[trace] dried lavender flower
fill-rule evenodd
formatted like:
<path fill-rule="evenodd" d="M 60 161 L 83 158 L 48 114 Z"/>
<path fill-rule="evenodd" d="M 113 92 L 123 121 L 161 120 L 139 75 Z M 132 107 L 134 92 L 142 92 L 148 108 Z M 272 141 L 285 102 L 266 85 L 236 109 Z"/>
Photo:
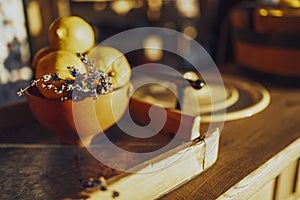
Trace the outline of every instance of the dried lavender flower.
<path fill-rule="evenodd" d="M 36 83 L 39 81 L 33 80 L 30 82 L 30 86 L 34 86 L 38 84 Z"/>
<path fill-rule="evenodd" d="M 43 79 L 42 77 L 43 82 L 47 82 L 51 80 L 52 77 L 51 74 L 50 74 L 43 75 Z"/>
<path fill-rule="evenodd" d="M 65 80 L 59 77 L 59 73 L 50 74 L 46 74 L 40 79 L 30 81 L 30 85 L 23 89 L 21 88 L 17 93 L 18 96 L 22 96 L 26 90 L 30 87 L 36 86 L 39 81 L 43 81 L 42 87 L 48 90 L 53 89 L 56 94 L 63 94 L 60 100 L 74 99 L 72 100 L 77 101 L 82 100 L 88 97 L 93 97 L 91 98 L 97 99 L 99 95 L 107 94 L 113 90 L 113 86 L 111 82 L 111 78 L 107 75 L 106 75 L 104 71 L 94 67 L 94 61 L 89 60 L 86 55 L 77 52 L 77 55 L 83 63 L 89 67 L 88 72 L 81 74 L 78 69 L 74 66 L 66 66 L 69 71 L 70 75 L 76 79 L 74 80 Z M 60 81 L 64 81 L 63 85 L 57 86 L 53 85 L 52 82 L 57 82 Z"/>
<path fill-rule="evenodd" d="M 112 198 L 116 198 L 119 197 L 120 193 L 116 191 L 113 191 L 112 194 Z"/>
<path fill-rule="evenodd" d="M 107 189 L 107 187 L 105 186 L 101 186 L 100 189 L 102 191 L 106 191 Z"/>
<path fill-rule="evenodd" d="M 57 82 L 63 79 L 59 78 L 59 74 L 58 73 L 54 73 L 52 76 L 52 80 L 55 82 Z"/>
<path fill-rule="evenodd" d="M 25 90 L 21 88 L 17 93 L 17 94 L 19 97 L 23 95 L 25 91 Z"/>
<path fill-rule="evenodd" d="M 80 58 L 82 62 L 91 67 L 95 66 L 94 65 L 94 61 L 89 61 L 89 60 L 85 54 L 77 53 L 75 54 Z"/>
<path fill-rule="evenodd" d="M 50 90 L 53 86 L 54 85 L 47 83 L 49 84 L 42 84 L 42 87 L 48 90 Z"/>

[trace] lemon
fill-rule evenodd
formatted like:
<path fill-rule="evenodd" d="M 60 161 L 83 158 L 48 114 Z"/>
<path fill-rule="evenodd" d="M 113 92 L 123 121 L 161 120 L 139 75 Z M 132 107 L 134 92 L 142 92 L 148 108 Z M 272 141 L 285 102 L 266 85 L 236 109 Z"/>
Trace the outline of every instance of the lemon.
<path fill-rule="evenodd" d="M 49 82 L 53 85 L 57 87 L 63 84 L 64 82 L 63 80 L 75 80 L 75 79 L 70 73 L 70 72 L 67 67 L 69 66 L 73 66 L 77 69 L 78 69 L 80 73 L 86 73 L 86 69 L 84 65 L 80 59 L 75 55 L 68 51 L 60 50 L 56 51 L 54 51 L 49 53 L 41 58 L 38 63 L 37 66 L 35 76 L 36 74 L 36 79 L 41 79 L 44 75 L 57 73 L 62 80 L 61 81 L 53 82 L 55 81 Z M 37 86 L 42 95 L 46 97 L 46 98 L 55 99 L 59 99 L 65 94 L 56 94 L 54 88 L 49 89 L 43 88 L 42 84 L 46 84 L 42 82 L 38 82 Z"/>
<path fill-rule="evenodd" d="M 129 82 L 131 75 L 131 68 L 125 55 L 118 50 L 112 47 L 101 46 L 97 46 L 87 53 L 87 55 L 89 59 L 94 61 L 95 63 L 95 67 L 102 70 L 108 75 L 111 77 L 111 81 L 113 85 L 114 88 L 119 88 L 125 85 Z"/>
<path fill-rule="evenodd" d="M 32 66 L 33 71 L 35 72 L 37 67 L 38 62 L 41 58 L 49 53 L 54 51 L 53 49 L 48 46 L 41 48 L 34 56 L 32 62 L 31 66 Z"/>
<path fill-rule="evenodd" d="M 95 38 L 94 31 L 90 24 L 80 17 L 76 16 L 67 16 L 56 19 L 52 22 L 49 28 L 48 35 L 51 48 L 56 49 L 66 50 L 70 51 L 74 53 L 83 53 L 87 51 L 93 47 L 95 42 Z"/>

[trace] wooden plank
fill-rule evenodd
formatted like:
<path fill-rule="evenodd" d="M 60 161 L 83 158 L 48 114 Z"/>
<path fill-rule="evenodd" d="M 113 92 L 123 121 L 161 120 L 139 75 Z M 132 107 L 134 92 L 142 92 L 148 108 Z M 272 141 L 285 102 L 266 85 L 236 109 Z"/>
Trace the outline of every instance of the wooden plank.
<path fill-rule="evenodd" d="M 300 198 L 300 194 L 297 194 L 295 193 L 291 195 L 285 200 L 299 200 Z"/>
<path fill-rule="evenodd" d="M 297 171 L 298 169 L 297 174 L 296 181 L 295 185 L 296 183 L 295 188 L 295 193 L 299 195 L 300 195 L 300 157 L 298 160 L 297 167 Z"/>
<path fill-rule="evenodd" d="M 295 169 L 293 160 L 294 161 L 299 157 L 300 147 L 300 137 L 298 139 L 270 159 L 264 164 L 254 171 L 247 176 L 219 197 L 218 199 L 247 199 L 253 195 L 257 191 L 271 180 L 275 179 L 275 177 L 279 175 L 285 168 L 287 173 L 284 174 L 279 182 L 279 186 L 275 188 L 275 190 L 279 189 L 280 196 L 276 193 L 275 197 L 279 199 L 283 199 L 288 197 L 292 192 L 293 182 L 293 178 L 290 174 L 294 175 L 295 170 L 292 173 L 291 170 Z M 286 189 L 285 184 L 288 184 Z M 280 182 L 285 181 L 287 182 Z"/>
<path fill-rule="evenodd" d="M 276 181 L 275 193 L 274 200 L 279 200 L 286 199 L 293 194 L 294 183 L 296 172 L 296 170 L 298 159 L 291 163 L 281 172 Z M 297 151 L 300 151 L 300 147 L 299 150 Z"/>
<path fill-rule="evenodd" d="M 219 131 L 217 130 L 206 136 L 208 138 L 198 142 L 194 145 L 172 154 L 168 155 L 160 155 L 159 161 L 147 161 L 141 168 L 131 175 L 123 177 L 119 179 L 116 177 L 112 177 L 113 181 L 107 180 L 107 182 L 111 182 L 108 186 L 108 190 L 106 191 L 95 190 L 91 195 L 91 199 L 111 199 L 111 191 L 118 191 L 118 199 L 136 199 L 137 195 L 141 199 L 154 199 L 167 192 L 198 175 L 208 168 L 216 161 L 218 149 Z"/>
<path fill-rule="evenodd" d="M 256 194 L 249 198 L 249 200 L 273 200 L 274 190 L 275 183 L 275 179 L 272 180 L 256 193 Z"/>

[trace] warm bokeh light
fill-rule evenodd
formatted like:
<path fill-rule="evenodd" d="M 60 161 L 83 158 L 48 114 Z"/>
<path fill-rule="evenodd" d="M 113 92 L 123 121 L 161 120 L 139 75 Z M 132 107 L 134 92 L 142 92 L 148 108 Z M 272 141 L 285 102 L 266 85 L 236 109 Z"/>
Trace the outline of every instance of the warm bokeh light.
<path fill-rule="evenodd" d="M 269 15 L 274 16 L 280 17 L 283 16 L 283 11 L 278 9 L 270 9 L 269 11 Z"/>
<path fill-rule="evenodd" d="M 156 36 L 150 36 L 146 38 L 143 43 L 144 50 L 144 54 L 146 58 L 152 61 L 156 61 L 160 60 L 163 56 L 163 43 L 160 37 Z"/>
<path fill-rule="evenodd" d="M 198 16 L 199 16 L 200 12 L 199 8 L 199 2 L 196 0 L 176 0 L 176 6 L 179 12 L 182 16 L 190 18 L 194 18 Z"/>
<path fill-rule="evenodd" d="M 258 13 L 262 16 L 267 16 L 268 15 L 268 11 L 265 9 L 262 8 L 258 10 Z"/>
<path fill-rule="evenodd" d="M 300 8 L 300 0 L 281 0 L 281 3 L 285 5 L 287 5 L 294 8 Z"/>
<path fill-rule="evenodd" d="M 58 15 L 61 17 L 66 16 L 72 15 L 71 14 L 69 2 L 69 0 L 57 0 Z"/>
<path fill-rule="evenodd" d="M 106 7 L 107 6 L 105 2 L 94 2 L 93 6 L 94 10 L 99 11 L 103 11 Z"/>
<path fill-rule="evenodd" d="M 280 17 L 284 15 L 284 12 L 280 9 L 268 9 L 260 8 L 262 9 L 258 9 L 258 13 L 262 16 L 273 16 Z"/>
<path fill-rule="evenodd" d="M 36 1 L 30 1 L 28 4 L 27 8 L 27 12 L 29 27 L 29 29 L 31 36 L 38 36 L 42 30 L 43 27 L 41 17 L 40 6 L 38 2 Z"/>
<path fill-rule="evenodd" d="M 183 34 L 184 34 L 192 38 L 193 39 L 195 39 L 197 37 L 198 33 L 197 29 L 193 26 L 189 26 L 191 25 L 184 27 L 183 32 L 182 30 Z"/>
<path fill-rule="evenodd" d="M 19 79 L 22 80 L 31 80 L 33 73 L 31 68 L 27 66 L 28 67 L 24 66 L 26 67 L 22 67 L 19 71 Z"/>
<path fill-rule="evenodd" d="M 135 1 L 121 0 L 117 0 L 112 2 L 111 3 L 111 9 L 115 11 L 117 14 L 121 15 L 125 15 L 129 12 L 130 12 L 131 9 L 135 7 Z"/>
<path fill-rule="evenodd" d="M 160 11 L 160 10 L 162 6 L 162 0 L 148 0 L 148 6 L 151 11 Z"/>

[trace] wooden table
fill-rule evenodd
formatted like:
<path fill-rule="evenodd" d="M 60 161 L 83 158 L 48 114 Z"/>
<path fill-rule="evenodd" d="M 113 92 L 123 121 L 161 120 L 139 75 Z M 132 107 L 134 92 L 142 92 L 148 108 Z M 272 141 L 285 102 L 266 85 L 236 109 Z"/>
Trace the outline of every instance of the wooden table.
<path fill-rule="evenodd" d="M 280 199 L 293 198 L 300 193 L 300 175 L 299 168 L 300 146 L 300 89 L 287 87 L 267 85 L 271 95 L 271 103 L 267 109 L 260 113 L 248 118 L 226 122 L 220 138 L 219 156 L 217 162 L 205 172 L 160 198 L 162 199 L 245 199 L 249 198 L 256 199 Z M 46 130 L 35 121 L 26 103 L 0 108 L 0 149 L 7 149 L 28 144 L 35 144 L 37 149 L 34 153 L 40 155 L 40 162 L 32 163 L 33 170 L 44 170 L 48 151 L 44 148 L 39 148 L 39 145 L 54 145 L 59 143 L 50 131 Z M 18 152 L 23 155 L 23 160 L 18 160 L 8 152 L 0 156 L 0 162 L 13 163 L 7 172 L 0 167 L 1 182 L 0 186 L 2 199 L 23 198 L 28 199 L 32 193 L 43 196 L 43 192 L 54 193 L 63 186 L 58 184 L 58 180 L 49 180 L 45 173 L 43 177 L 35 176 L 28 176 L 24 179 L 25 172 L 18 168 L 20 163 L 28 161 L 30 156 L 27 151 Z M 48 185 L 44 192 L 34 186 L 41 183 Z M 67 174 L 63 169 L 58 169 L 58 173 Z"/>

